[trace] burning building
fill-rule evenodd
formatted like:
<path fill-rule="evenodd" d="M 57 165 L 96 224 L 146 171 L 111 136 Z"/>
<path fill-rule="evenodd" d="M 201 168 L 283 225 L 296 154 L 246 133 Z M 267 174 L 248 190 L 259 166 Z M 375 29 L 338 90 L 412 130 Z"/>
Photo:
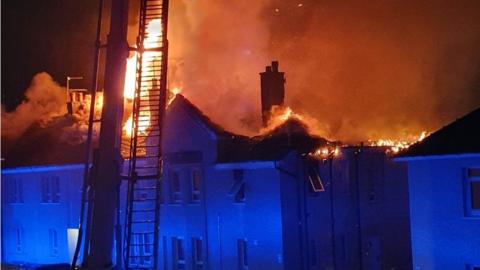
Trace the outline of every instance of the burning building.
<path fill-rule="evenodd" d="M 177 94 L 167 109 L 162 146 L 164 162 L 160 199 L 160 233 L 157 239 L 145 228 L 134 234 L 131 240 L 131 263 L 136 267 L 151 267 L 152 244 L 159 244 L 158 260 L 160 269 L 175 269 L 261 269 L 352 269 L 361 264 L 364 269 L 397 268 L 410 268 L 409 214 L 405 165 L 393 163 L 386 151 L 386 147 L 347 147 L 310 134 L 307 126 L 298 118 L 283 115 L 283 121 L 265 121 L 272 124 L 261 135 L 250 137 L 235 134 L 214 123 L 184 96 Z M 2 173 L 3 196 L 2 205 L 3 221 L 2 241 L 4 263 L 34 263 L 39 264 L 70 263 L 80 205 L 80 190 L 82 175 L 82 152 L 72 152 L 74 159 L 62 160 L 67 156 L 46 150 L 41 156 L 56 156 L 52 160 L 44 159 L 29 160 L 27 153 L 22 153 L 23 159 L 7 157 Z M 282 106 L 284 93 L 283 74 L 278 71 L 278 62 L 272 62 L 274 80 L 266 80 L 262 73 L 262 107 L 268 112 Z M 148 219 L 147 210 L 155 207 L 150 180 L 146 179 L 141 181 L 133 196 L 138 206 L 135 220 Z M 123 184 L 120 191 L 120 205 L 127 205 L 126 188 Z M 126 173 L 128 166 L 125 160 L 122 175 Z M 57 150 L 68 153 L 68 146 Z M 36 243 L 50 243 L 47 248 Z M 123 213 L 121 226 L 125 226 Z"/>

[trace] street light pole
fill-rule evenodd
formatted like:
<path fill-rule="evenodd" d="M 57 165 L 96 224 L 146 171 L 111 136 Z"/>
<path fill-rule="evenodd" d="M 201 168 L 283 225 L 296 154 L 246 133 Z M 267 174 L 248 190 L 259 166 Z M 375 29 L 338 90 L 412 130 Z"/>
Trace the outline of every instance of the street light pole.
<path fill-rule="evenodd" d="M 70 80 L 81 80 L 85 78 L 82 76 L 67 76 L 66 87 L 67 92 L 67 96 L 68 96 L 70 88 L 69 86 L 70 82 Z"/>
<path fill-rule="evenodd" d="M 83 78 L 83 76 L 67 76 L 66 85 L 67 103 L 67 109 L 68 113 L 72 114 L 73 112 L 73 107 L 71 98 L 69 94 L 70 90 L 70 81 L 73 80 L 82 80 Z"/>

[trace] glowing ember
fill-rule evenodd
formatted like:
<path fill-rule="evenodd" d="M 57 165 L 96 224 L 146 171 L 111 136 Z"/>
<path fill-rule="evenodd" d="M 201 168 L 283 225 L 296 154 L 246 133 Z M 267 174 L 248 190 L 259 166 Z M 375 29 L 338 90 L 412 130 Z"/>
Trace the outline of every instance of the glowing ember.
<path fill-rule="evenodd" d="M 310 153 L 310 156 L 315 157 L 313 158 L 323 159 L 336 157 L 340 155 L 340 148 L 337 146 L 324 146 L 317 149 L 312 153 Z"/>
<path fill-rule="evenodd" d="M 183 90 L 179 87 L 173 87 L 169 90 L 167 100 L 167 105 L 170 105 L 175 98 L 176 95 L 181 93 L 182 91 Z"/>
<path fill-rule="evenodd" d="M 397 153 L 402 150 L 409 148 L 412 145 L 416 143 L 421 141 L 427 137 L 429 133 L 425 131 L 422 131 L 420 135 L 417 136 L 412 139 L 406 140 L 381 139 L 375 141 L 373 140 L 369 141 L 369 146 L 374 146 L 387 147 L 389 152 Z"/>

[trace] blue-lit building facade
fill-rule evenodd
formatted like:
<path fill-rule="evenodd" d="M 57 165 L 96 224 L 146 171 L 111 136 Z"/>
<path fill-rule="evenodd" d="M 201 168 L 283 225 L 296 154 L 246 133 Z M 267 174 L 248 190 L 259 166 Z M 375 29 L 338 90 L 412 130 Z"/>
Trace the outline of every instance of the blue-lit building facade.
<path fill-rule="evenodd" d="M 419 144 L 412 146 L 409 151 L 401 155 L 397 160 L 408 164 L 408 169 L 412 249 L 413 269 L 480 269 L 480 108 L 434 133 Z"/>
<path fill-rule="evenodd" d="M 294 123 L 286 123 L 285 128 L 263 137 L 248 138 L 231 133 L 212 123 L 192 103 L 178 95 L 167 111 L 164 145 L 165 166 L 164 171 L 159 239 L 152 239 L 145 234 L 133 239 L 138 254 L 147 254 L 152 251 L 149 245 L 152 241 L 160 241 L 159 257 L 161 269 L 361 269 L 398 269 L 411 269 L 409 214 L 405 164 L 394 163 L 382 148 L 364 147 L 343 147 L 337 155 L 316 159 L 308 155 L 309 147 L 323 145 L 325 141 L 313 139 Z M 2 262 L 14 264 L 27 263 L 43 264 L 66 263 L 70 262 L 75 239 L 75 229 L 78 223 L 83 167 L 80 162 L 73 164 L 2 168 Z"/>

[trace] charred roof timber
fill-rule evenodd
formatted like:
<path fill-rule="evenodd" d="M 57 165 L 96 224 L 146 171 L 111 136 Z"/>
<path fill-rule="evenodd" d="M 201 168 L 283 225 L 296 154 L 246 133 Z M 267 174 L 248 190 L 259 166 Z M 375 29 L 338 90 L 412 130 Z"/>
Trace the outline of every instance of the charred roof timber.
<path fill-rule="evenodd" d="M 279 72 L 278 68 L 279 64 L 278 61 L 272 61 L 271 66 L 266 66 L 266 71 L 260 73 L 261 81 L 261 94 L 262 116 L 263 125 L 266 126 L 268 123 L 270 111 L 273 106 L 281 106 L 284 104 L 285 88 L 285 79 L 284 72 Z"/>

